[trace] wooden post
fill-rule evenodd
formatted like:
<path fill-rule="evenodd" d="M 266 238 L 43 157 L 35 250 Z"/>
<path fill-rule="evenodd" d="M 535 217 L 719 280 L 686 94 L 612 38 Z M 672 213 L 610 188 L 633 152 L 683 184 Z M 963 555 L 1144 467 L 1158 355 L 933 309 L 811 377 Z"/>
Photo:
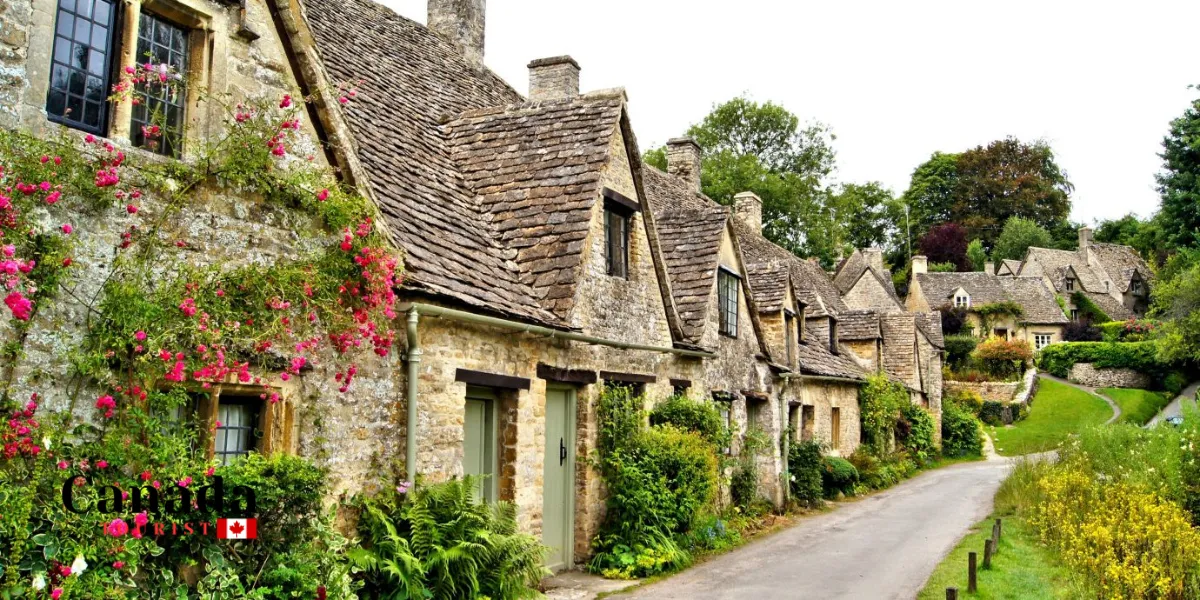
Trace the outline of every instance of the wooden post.
<path fill-rule="evenodd" d="M 1002 536 L 1002 519 L 998 518 L 995 521 L 995 526 L 997 534 L 996 533 L 997 544 Z"/>
<path fill-rule="evenodd" d="M 993 553 L 993 543 L 991 539 L 985 540 L 983 565 L 983 569 L 987 570 L 991 568 L 991 564 Z"/>
<path fill-rule="evenodd" d="M 968 593 L 977 593 L 977 552 L 970 552 L 968 558 Z"/>
<path fill-rule="evenodd" d="M 992 546 L 993 554 L 998 554 L 999 530 L 999 519 L 993 525 L 991 537 Z"/>
<path fill-rule="evenodd" d="M 958 592 L 957 588 L 950 587 L 946 589 L 946 600 L 958 600 Z"/>

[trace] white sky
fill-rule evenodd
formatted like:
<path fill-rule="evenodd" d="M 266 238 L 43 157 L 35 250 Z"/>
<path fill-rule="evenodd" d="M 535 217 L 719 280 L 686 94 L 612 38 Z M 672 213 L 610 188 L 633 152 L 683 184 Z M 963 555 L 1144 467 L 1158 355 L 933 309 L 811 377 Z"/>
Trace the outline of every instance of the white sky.
<path fill-rule="evenodd" d="M 1170 120 L 1180 115 L 1200 92 L 1186 87 L 1200 82 L 1200 54 L 1194 27 L 1200 22 L 1200 2 L 1195 0 L 1122 2 L 1045 0 L 878 2 L 835 0 L 706 2 L 701 0 L 488 0 L 485 62 L 520 91 L 527 90 L 527 63 L 533 58 L 569 54 L 581 64 L 582 90 L 622 86 L 627 89 L 634 129 L 642 150 L 661 144 L 701 119 L 717 103 L 746 92 L 755 100 L 777 102 L 804 119 L 826 122 L 837 136 L 837 182 L 881 181 L 898 194 L 906 189 L 912 170 L 934 151 L 958 151 L 1008 135 L 1049 141 L 1075 187 L 1072 216 L 1076 221 L 1119 217 L 1131 211 L 1148 217 L 1159 205 L 1153 177 L 1162 164 L 1157 155 Z M 379 0 L 412 20 L 426 21 L 426 0 Z"/>

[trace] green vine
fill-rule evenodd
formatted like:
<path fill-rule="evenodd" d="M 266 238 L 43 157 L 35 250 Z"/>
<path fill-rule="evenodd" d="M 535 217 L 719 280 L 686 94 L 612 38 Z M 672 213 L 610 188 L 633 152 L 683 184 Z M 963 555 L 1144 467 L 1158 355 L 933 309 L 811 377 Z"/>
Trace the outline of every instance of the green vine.
<path fill-rule="evenodd" d="M 1085 294 L 1079 291 L 1072 293 L 1071 299 L 1076 308 L 1079 312 L 1079 316 L 1082 317 L 1092 323 L 1106 323 L 1112 321 L 1108 314 L 1096 304 Z"/>

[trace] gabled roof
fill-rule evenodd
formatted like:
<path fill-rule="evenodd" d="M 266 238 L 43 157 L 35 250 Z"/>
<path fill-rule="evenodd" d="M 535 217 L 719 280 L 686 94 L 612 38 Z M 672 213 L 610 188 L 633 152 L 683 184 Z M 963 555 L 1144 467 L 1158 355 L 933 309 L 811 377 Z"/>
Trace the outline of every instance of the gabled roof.
<path fill-rule="evenodd" d="M 857 380 L 865 380 L 865 372 L 852 357 L 851 351 L 844 347 L 840 347 L 840 353 L 836 355 L 829 352 L 826 338 L 819 340 L 808 340 L 797 345 L 798 352 L 797 359 L 800 373 L 810 375 L 847 378 Z"/>
<path fill-rule="evenodd" d="M 839 315 L 838 326 L 839 339 L 851 341 L 871 340 L 880 339 L 881 335 L 880 328 L 880 317 L 879 312 L 873 309 L 853 310 L 843 312 Z"/>
<path fill-rule="evenodd" d="M 996 274 L 999 275 L 1019 275 L 1023 261 L 1012 259 L 1003 259 L 1000 264 Z"/>
<path fill-rule="evenodd" d="M 1044 275 L 1049 278 L 1056 291 L 1061 292 L 1065 291 L 1065 280 L 1073 272 L 1078 284 L 1083 291 L 1104 293 L 1103 274 L 1094 272 L 1087 260 L 1076 251 L 1061 250 L 1031 247 L 1027 251 L 1025 262 L 1026 266 L 1032 262 L 1039 264 Z M 1022 270 L 1028 276 L 1028 271 L 1024 266 Z"/>
<path fill-rule="evenodd" d="M 934 309 L 949 303 L 954 292 L 960 288 L 970 294 L 972 306 L 1010 301 L 1021 305 L 1023 312 L 1020 322 L 1044 324 L 1066 324 L 1068 320 L 1057 303 L 1055 296 L 1045 285 L 1041 278 L 1029 277 L 1004 277 L 978 272 L 959 273 L 919 273 L 915 277 L 930 305 Z"/>
<path fill-rule="evenodd" d="M 847 258 L 840 262 L 835 271 L 833 278 L 834 283 L 842 294 L 848 293 L 865 276 L 872 276 L 885 291 L 898 307 L 903 307 L 903 303 L 899 297 L 892 280 L 891 272 L 886 269 L 879 270 L 873 266 L 861 250 L 855 249 Z"/>
<path fill-rule="evenodd" d="M 1106 314 L 1110 319 L 1115 320 L 1122 321 L 1136 316 L 1133 312 L 1122 303 L 1109 294 L 1085 292 L 1083 293 Z"/>
<path fill-rule="evenodd" d="M 921 330 L 932 345 L 938 348 L 944 348 L 945 346 L 940 313 L 936 311 L 931 312 L 921 312 L 913 313 L 916 318 L 916 326 Z"/>
<path fill-rule="evenodd" d="M 1093 252 L 1100 265 L 1114 282 L 1118 290 L 1123 293 L 1128 291 L 1135 273 L 1145 281 L 1152 281 L 1154 276 L 1149 267 L 1133 248 L 1128 246 L 1103 243 L 1092 243 L 1087 247 Z"/>
<path fill-rule="evenodd" d="M 785 306 L 788 287 L 791 283 L 789 265 L 783 260 L 763 263 L 754 263 L 747 265 L 748 274 L 753 291 L 760 313 L 767 313 L 776 312 L 784 308 L 795 310 L 792 306 Z"/>
<path fill-rule="evenodd" d="M 848 309 L 842 300 L 839 291 L 827 273 L 815 262 L 799 258 L 783 248 L 766 239 L 760 232 L 755 230 L 739 219 L 733 219 L 732 222 L 743 253 L 749 263 L 761 263 L 778 261 L 785 262 L 789 267 L 793 288 L 798 299 L 806 305 L 805 313 L 806 317 L 823 317 L 837 314 Z"/>

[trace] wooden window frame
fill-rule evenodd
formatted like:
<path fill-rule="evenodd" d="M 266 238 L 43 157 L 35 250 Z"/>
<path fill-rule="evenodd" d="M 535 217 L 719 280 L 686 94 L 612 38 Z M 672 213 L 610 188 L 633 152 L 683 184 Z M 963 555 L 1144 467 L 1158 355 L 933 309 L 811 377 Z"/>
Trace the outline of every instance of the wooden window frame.
<path fill-rule="evenodd" d="M 719 322 L 719 334 L 735 339 L 738 335 L 739 301 L 741 278 L 738 274 L 722 266 L 718 271 L 717 278 Z"/>
<path fill-rule="evenodd" d="M 294 407 L 283 390 L 278 388 L 249 385 L 222 383 L 196 392 L 208 392 L 206 397 L 202 394 L 198 396 L 195 411 L 197 424 L 200 428 L 200 443 L 204 445 L 207 459 L 215 459 L 216 427 L 222 395 L 240 398 L 250 398 L 259 402 L 257 430 L 263 432 L 254 450 L 265 457 L 278 453 L 295 454 L 294 424 L 295 420 Z M 259 397 L 264 393 L 269 397 L 277 393 L 281 399 L 274 403 Z"/>
<path fill-rule="evenodd" d="M 632 226 L 634 212 L 623 206 L 614 202 L 609 201 L 604 204 L 604 220 L 606 272 L 607 276 L 629 279 L 629 258 L 630 234 Z"/>
<path fill-rule="evenodd" d="M 1064 283 L 1065 291 L 1075 291 L 1075 278 L 1071 277 L 1066 277 Z"/>

